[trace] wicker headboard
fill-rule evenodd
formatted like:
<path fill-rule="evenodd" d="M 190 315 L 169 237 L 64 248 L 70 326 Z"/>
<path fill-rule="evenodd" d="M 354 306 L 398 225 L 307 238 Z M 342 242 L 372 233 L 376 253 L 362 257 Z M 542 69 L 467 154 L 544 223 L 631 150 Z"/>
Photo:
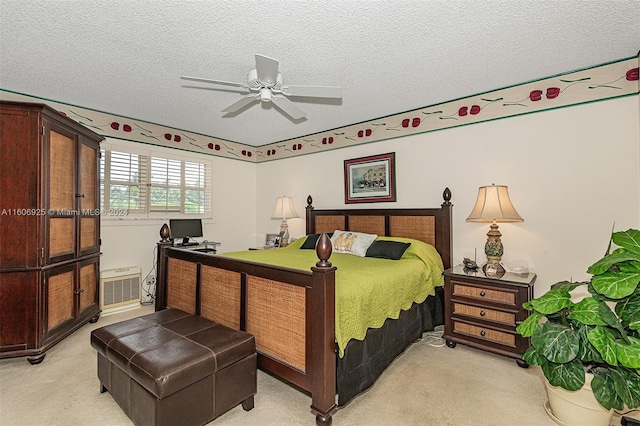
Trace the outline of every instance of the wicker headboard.
<path fill-rule="evenodd" d="M 306 235 L 325 232 L 330 233 L 336 230 L 346 230 L 388 236 L 411 238 L 429 243 L 435 247 L 442 257 L 445 268 L 451 267 L 452 247 L 452 215 L 451 192 L 447 187 L 443 193 L 444 202 L 437 208 L 367 209 L 345 209 L 317 210 L 312 205 L 312 197 L 308 195 L 306 211 Z"/>

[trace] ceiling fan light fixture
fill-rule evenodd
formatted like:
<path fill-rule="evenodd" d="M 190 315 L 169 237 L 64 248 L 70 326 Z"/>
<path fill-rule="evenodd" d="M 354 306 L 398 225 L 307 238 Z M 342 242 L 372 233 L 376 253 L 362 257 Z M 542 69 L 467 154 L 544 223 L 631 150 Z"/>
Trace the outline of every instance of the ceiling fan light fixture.
<path fill-rule="evenodd" d="M 272 99 L 272 94 L 270 89 L 268 88 L 261 88 L 259 92 L 260 94 L 260 98 L 262 102 L 270 102 Z"/>
<path fill-rule="evenodd" d="M 197 77 L 182 76 L 181 79 L 190 80 L 199 82 L 217 84 L 241 88 L 251 92 L 221 111 L 232 114 L 237 113 L 252 103 L 263 102 L 271 102 L 279 110 L 294 120 L 300 120 L 306 116 L 305 112 L 296 106 L 287 96 L 342 99 L 342 91 L 341 87 L 325 86 L 307 86 L 293 85 L 285 86 L 282 74 L 278 70 L 280 61 L 261 55 L 255 54 L 256 68 L 249 71 L 247 84 Z"/>

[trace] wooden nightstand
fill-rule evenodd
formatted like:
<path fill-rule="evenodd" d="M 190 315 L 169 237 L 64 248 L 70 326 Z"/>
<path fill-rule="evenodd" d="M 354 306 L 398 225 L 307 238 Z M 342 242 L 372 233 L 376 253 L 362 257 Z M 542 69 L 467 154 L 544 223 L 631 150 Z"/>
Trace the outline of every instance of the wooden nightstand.
<path fill-rule="evenodd" d="M 445 285 L 445 331 L 443 337 L 450 348 L 454 348 L 459 343 L 515 359 L 518 365 L 524 368 L 529 366 L 521 357 L 529 345 L 529 339 L 525 339 L 516 332 L 516 327 L 529 316 L 529 312 L 521 307 L 523 303 L 531 300 L 533 296 L 533 287 L 536 277 L 533 273 L 521 274 L 507 273 L 501 277 L 487 277 L 480 269 L 476 272 L 466 272 L 461 264 L 444 271 Z"/>

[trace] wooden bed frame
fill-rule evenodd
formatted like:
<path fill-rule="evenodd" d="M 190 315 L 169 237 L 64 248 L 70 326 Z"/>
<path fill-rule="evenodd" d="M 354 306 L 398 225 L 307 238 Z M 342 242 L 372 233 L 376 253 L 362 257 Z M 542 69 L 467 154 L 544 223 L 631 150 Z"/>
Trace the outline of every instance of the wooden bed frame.
<path fill-rule="evenodd" d="M 331 424 L 333 414 L 337 409 L 336 394 L 335 289 L 335 269 L 329 261 L 330 249 L 317 248 L 319 262 L 308 271 L 279 267 L 213 255 L 172 247 L 166 232 L 161 231 L 162 240 L 158 244 L 157 287 L 155 309 L 177 308 L 252 334 L 256 337 L 259 367 L 309 392 L 312 399 L 311 412 L 316 415 L 316 424 Z M 452 208 L 450 191 L 447 187 L 443 194 L 444 201 L 440 208 L 400 209 L 350 209 L 316 210 L 312 205 L 311 195 L 307 198 L 306 217 L 306 234 L 329 233 L 337 229 L 417 239 L 434 245 L 442 257 L 445 268 L 451 267 L 452 245 Z"/>

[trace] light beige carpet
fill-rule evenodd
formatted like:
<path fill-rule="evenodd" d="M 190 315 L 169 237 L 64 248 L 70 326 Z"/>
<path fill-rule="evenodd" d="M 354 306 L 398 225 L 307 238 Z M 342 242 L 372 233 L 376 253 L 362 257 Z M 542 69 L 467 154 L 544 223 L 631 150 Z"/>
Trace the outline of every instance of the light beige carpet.
<path fill-rule="evenodd" d="M 357 397 L 334 415 L 333 425 L 533 425 L 537 426 L 554 425 L 543 408 L 546 397 L 542 381 L 536 368 L 522 369 L 512 360 L 459 345 L 454 349 L 432 346 L 423 340 L 414 344 L 391 365 L 369 391 Z M 104 425 L 115 426 L 132 424 L 108 393 L 100 394 L 96 371 L 96 352 L 90 345 L 90 330 L 115 322 L 152 312 L 152 306 L 103 317 L 95 324 L 88 324 L 49 350 L 42 364 L 31 366 L 24 357 L 0 361 L 0 426 L 27 425 L 52 425 L 69 426 Z M 311 401 L 309 396 L 259 370 L 258 375 L 258 389 L 253 410 L 246 412 L 239 406 L 214 421 L 211 425 L 315 425 L 315 419 L 309 409 Z"/>

